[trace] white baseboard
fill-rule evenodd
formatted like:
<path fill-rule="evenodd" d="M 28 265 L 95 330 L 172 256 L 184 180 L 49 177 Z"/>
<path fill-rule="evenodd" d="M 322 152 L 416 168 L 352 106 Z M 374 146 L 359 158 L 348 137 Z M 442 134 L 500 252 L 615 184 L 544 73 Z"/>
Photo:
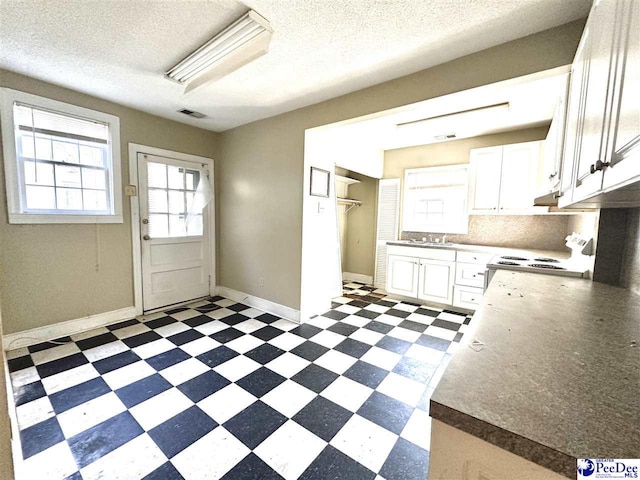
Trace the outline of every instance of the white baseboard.
<path fill-rule="evenodd" d="M 23 331 L 4 335 L 2 341 L 4 351 L 5 350 L 20 348 L 36 344 L 58 338 L 75 334 L 122 321 L 135 318 L 136 316 L 136 308 L 132 306 L 124 308 L 67 321 Z"/>
<path fill-rule="evenodd" d="M 296 323 L 300 323 L 300 311 L 283 305 L 272 302 L 268 300 L 264 299 L 222 286 L 216 286 L 216 294 L 223 297 L 228 298 L 235 301 L 240 302 L 255 308 Z"/>
<path fill-rule="evenodd" d="M 369 285 L 373 284 L 373 276 L 371 276 L 360 274 L 348 272 L 342 272 L 342 279 L 346 281 L 354 281 L 362 283 Z"/>

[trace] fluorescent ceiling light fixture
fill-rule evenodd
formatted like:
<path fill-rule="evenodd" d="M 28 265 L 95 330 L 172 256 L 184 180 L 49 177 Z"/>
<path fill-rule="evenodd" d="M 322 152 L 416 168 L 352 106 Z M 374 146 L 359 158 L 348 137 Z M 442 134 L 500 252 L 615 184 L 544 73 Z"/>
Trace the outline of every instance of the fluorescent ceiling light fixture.
<path fill-rule="evenodd" d="M 457 112 L 429 117 L 397 124 L 397 127 L 404 127 L 429 124 L 438 125 L 443 122 L 477 119 L 480 118 L 486 119 L 488 115 L 498 115 L 508 113 L 509 109 L 509 102 L 505 102 L 503 103 L 496 104 L 469 109 Z"/>
<path fill-rule="evenodd" d="M 222 78 L 241 67 L 267 53 L 273 30 L 268 21 L 251 9 L 247 14 L 236 21 L 168 71 L 166 77 L 179 83 L 185 85 L 185 94 L 209 82 Z"/>

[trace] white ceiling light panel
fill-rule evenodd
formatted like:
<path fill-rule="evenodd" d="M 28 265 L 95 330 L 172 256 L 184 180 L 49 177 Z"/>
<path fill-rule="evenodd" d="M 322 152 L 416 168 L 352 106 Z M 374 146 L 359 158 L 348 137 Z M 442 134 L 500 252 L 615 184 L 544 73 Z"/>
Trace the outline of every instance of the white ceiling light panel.
<path fill-rule="evenodd" d="M 223 77 L 252 61 L 267 53 L 272 35 L 273 30 L 268 21 L 251 9 L 249 12 L 221 32 L 172 68 L 166 73 L 166 77 L 181 84 L 185 85 L 185 94 L 205 84 Z"/>

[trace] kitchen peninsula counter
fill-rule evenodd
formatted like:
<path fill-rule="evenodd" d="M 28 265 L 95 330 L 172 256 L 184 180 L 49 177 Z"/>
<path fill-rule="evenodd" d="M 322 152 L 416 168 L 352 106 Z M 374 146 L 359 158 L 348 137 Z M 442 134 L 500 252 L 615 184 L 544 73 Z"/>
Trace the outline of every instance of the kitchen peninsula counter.
<path fill-rule="evenodd" d="M 462 344 L 450 363 L 431 399 L 430 414 L 433 418 L 569 478 L 575 478 L 577 458 L 638 458 L 640 452 L 640 297 L 625 289 L 580 279 L 522 272 L 498 271 L 486 293 L 483 303 L 475 314 Z M 472 345 L 474 339 L 482 344 Z"/>

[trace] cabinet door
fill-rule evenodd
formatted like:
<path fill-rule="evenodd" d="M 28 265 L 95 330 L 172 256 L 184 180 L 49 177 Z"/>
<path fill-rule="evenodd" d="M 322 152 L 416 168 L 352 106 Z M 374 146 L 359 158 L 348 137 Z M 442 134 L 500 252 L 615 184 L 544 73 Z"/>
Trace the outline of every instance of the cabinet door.
<path fill-rule="evenodd" d="M 418 298 L 425 300 L 444 304 L 451 305 L 453 301 L 453 289 L 455 277 L 455 262 L 447 262 L 422 259 L 420 262 L 420 272 L 419 279 Z"/>
<path fill-rule="evenodd" d="M 500 175 L 502 159 L 502 146 L 474 149 L 470 153 L 470 207 L 469 212 L 472 214 L 480 214 L 497 213 L 499 201 L 500 189 Z"/>
<path fill-rule="evenodd" d="M 586 82 L 586 72 L 585 55 L 589 33 L 587 28 L 581 39 L 572 65 L 570 77 L 570 84 L 567 105 L 564 145 L 562 159 L 562 167 L 560 173 L 560 194 L 559 206 L 562 207 L 571 203 L 573 198 L 573 191 L 575 183 L 575 172 L 578 152 L 580 147 L 583 108 Z"/>
<path fill-rule="evenodd" d="M 613 88 L 612 62 L 614 58 L 615 25 L 618 2 L 614 0 L 603 0 L 595 4 L 591 12 L 585 32 L 587 36 L 586 49 L 586 89 L 584 97 L 584 111 L 580 145 L 577 158 L 576 181 L 573 200 L 581 200 L 591 196 L 602 188 L 603 170 L 593 170 L 598 161 L 607 162 L 611 159 L 607 152 L 607 139 L 606 130 L 611 111 Z"/>
<path fill-rule="evenodd" d="M 500 199 L 499 204 L 500 214 L 521 213 L 532 210 L 535 196 L 535 187 L 539 162 L 540 142 L 528 142 L 524 143 L 503 146 L 503 155 L 500 188 Z"/>
<path fill-rule="evenodd" d="M 618 80 L 614 98 L 614 116 L 609 133 L 612 143 L 613 154 L 611 160 L 611 165 L 604 172 L 603 188 L 612 188 L 623 185 L 640 176 L 640 95 L 640 27 L 640 5 L 638 0 L 625 0 L 619 16 L 620 24 L 619 54 L 616 64 L 616 76 Z"/>
<path fill-rule="evenodd" d="M 392 255 L 388 255 L 387 280 L 387 292 L 410 297 L 416 297 L 418 290 L 418 264 L 419 262 L 417 258 Z"/>

